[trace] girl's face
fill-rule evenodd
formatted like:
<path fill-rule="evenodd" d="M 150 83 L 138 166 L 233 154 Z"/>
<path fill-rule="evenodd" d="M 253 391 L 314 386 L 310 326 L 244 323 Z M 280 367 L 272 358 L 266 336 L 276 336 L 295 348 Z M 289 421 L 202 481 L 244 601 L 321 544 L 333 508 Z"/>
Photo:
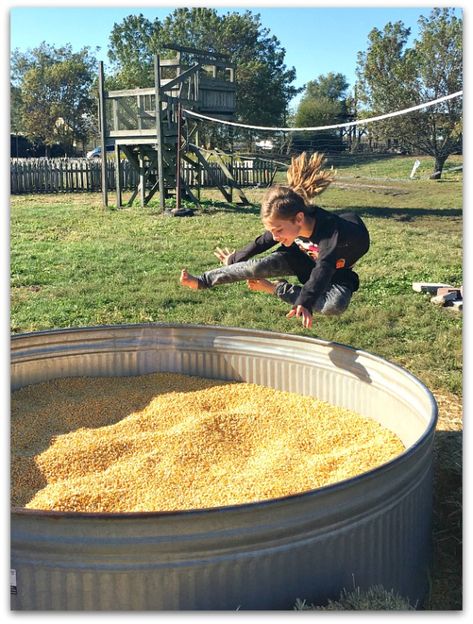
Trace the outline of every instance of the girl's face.
<path fill-rule="evenodd" d="M 295 217 L 294 221 L 271 217 L 263 219 L 263 224 L 266 230 L 270 231 L 274 240 L 287 247 L 289 247 L 300 234 L 301 229 L 304 222 L 304 214 L 300 211 Z"/>

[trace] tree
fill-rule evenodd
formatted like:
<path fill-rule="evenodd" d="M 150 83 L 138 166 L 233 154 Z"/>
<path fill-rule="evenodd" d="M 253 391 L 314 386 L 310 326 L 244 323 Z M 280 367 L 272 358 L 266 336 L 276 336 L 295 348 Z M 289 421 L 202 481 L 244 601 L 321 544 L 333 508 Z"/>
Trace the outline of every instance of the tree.
<path fill-rule="evenodd" d="M 20 152 L 19 147 L 19 135 L 22 131 L 21 116 L 22 101 L 21 100 L 21 91 L 10 82 L 10 122 L 11 144 L 11 155 L 18 157 Z"/>
<path fill-rule="evenodd" d="M 328 125 L 336 124 L 345 121 L 347 115 L 346 98 L 346 92 L 349 86 L 344 75 L 339 73 L 337 75 L 331 72 L 325 76 L 321 75 L 315 80 L 309 81 L 305 87 L 305 92 L 298 107 L 295 118 L 296 126 L 305 126 Z"/>
<path fill-rule="evenodd" d="M 302 99 L 310 98 L 314 99 L 323 98 L 334 102 L 338 101 L 343 102 L 346 97 L 346 93 L 349 86 L 345 76 L 340 73 L 329 72 L 327 75 L 319 75 L 317 79 L 308 82 L 305 88 L 305 93 Z"/>
<path fill-rule="evenodd" d="M 161 33 L 162 27 L 160 20 L 156 18 L 152 23 L 141 14 L 137 15 L 130 15 L 123 20 L 121 24 L 115 24 L 109 38 L 109 44 L 108 57 L 112 64 L 114 75 L 106 77 L 106 86 L 111 89 L 143 88 L 154 86 L 153 54 L 163 52 L 159 42 L 162 37 Z"/>
<path fill-rule="evenodd" d="M 16 50 L 12 57 L 12 77 L 15 99 L 20 104 L 15 108 L 16 124 L 28 138 L 35 142 L 41 142 L 50 147 L 59 143 L 69 154 L 75 141 L 85 143 L 89 134 L 93 117 L 95 113 L 95 103 L 91 95 L 91 89 L 96 76 L 97 64 L 88 47 L 83 48 L 79 53 L 73 53 L 70 44 L 57 49 L 43 42 L 39 47 L 25 53 Z"/>
<path fill-rule="evenodd" d="M 277 38 L 262 26 L 259 15 L 246 10 L 242 15 L 233 11 L 220 16 L 214 8 L 177 8 L 162 21 L 155 19 L 152 23 L 141 15 L 126 17 L 121 24 L 115 24 L 110 37 L 109 58 L 112 63 L 115 74 L 106 84 L 119 88 L 148 87 L 153 85 L 153 55 L 157 53 L 166 56 L 165 45 L 171 43 L 228 55 L 237 68 L 237 118 L 249 124 L 278 126 L 285 123 L 289 101 L 300 91 L 291 84 L 295 79 L 295 68 L 288 69 L 284 63 L 285 52 Z"/>
<path fill-rule="evenodd" d="M 317 79 L 308 82 L 305 87 L 305 91 L 295 114 L 294 123 L 296 127 L 311 127 L 340 124 L 346 121 L 348 116 L 346 92 L 349 86 L 343 74 L 330 72 L 326 75 L 319 75 Z M 310 136 L 305 133 L 305 140 L 310 140 L 315 149 L 338 151 L 343 148 L 342 141 L 343 132 L 334 130 L 320 131 Z M 304 140 L 304 134 L 295 136 L 295 145 Z"/>
<path fill-rule="evenodd" d="M 357 87 L 361 99 L 373 115 L 392 112 L 431 101 L 456 92 L 462 89 L 462 20 L 456 17 L 452 9 L 433 9 L 429 17 L 419 18 L 420 34 L 412 48 L 405 48 L 411 31 L 400 22 L 388 23 L 382 32 L 375 28 L 370 32 L 368 51 L 358 54 Z M 416 112 L 389 119 L 379 125 L 378 129 L 386 137 L 396 137 L 412 150 L 430 155 L 435 159 L 434 172 L 431 177 L 436 179 L 440 178 L 445 162 L 449 155 L 461 149 L 462 141 L 462 98 L 455 98 Z"/>
<path fill-rule="evenodd" d="M 21 115 L 22 103 L 21 90 L 10 82 L 10 128 L 11 132 L 17 134 L 22 131 Z"/>

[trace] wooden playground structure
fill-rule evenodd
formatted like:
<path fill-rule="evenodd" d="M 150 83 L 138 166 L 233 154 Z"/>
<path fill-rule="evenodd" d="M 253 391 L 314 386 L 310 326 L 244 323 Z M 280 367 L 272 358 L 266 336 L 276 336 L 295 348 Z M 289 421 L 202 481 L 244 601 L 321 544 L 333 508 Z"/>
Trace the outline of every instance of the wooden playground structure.
<path fill-rule="evenodd" d="M 106 153 L 106 145 L 114 144 L 116 203 L 117 207 L 122 206 L 122 164 L 124 156 L 136 170 L 139 181 L 126 205 L 131 205 L 138 196 L 141 206 L 145 206 L 155 194 L 159 193 L 161 210 L 167 213 L 165 199 L 175 195 L 176 211 L 180 209 L 181 196 L 199 205 L 199 200 L 194 191 L 198 187 L 202 170 L 212 176 L 212 170 L 209 166 L 209 158 L 221 168 L 227 181 L 225 185 L 216 180 L 216 184 L 226 201 L 232 202 L 235 190 L 242 204 L 249 203 L 243 191 L 233 177 L 230 164 L 226 163 L 218 150 L 206 150 L 198 146 L 198 123 L 183 116 L 183 109 L 225 120 L 233 120 L 236 106 L 235 68 L 225 55 L 181 46 L 166 46 L 176 54 L 172 59 L 161 59 L 159 55 L 154 56 L 154 87 L 111 91 L 105 91 L 104 84 L 103 62 L 99 66 L 99 122 L 102 155 Z M 102 198 L 104 207 L 108 205 L 106 158 L 102 157 Z M 181 161 L 191 164 L 193 181 L 189 183 L 181 174 Z"/>

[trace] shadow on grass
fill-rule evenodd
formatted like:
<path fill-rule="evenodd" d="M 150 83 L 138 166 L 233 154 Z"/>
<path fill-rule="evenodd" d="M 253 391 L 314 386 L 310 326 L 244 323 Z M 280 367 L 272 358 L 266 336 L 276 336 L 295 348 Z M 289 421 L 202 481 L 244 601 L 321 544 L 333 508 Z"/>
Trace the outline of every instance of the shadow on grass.
<path fill-rule="evenodd" d="M 352 211 L 356 213 L 361 217 L 365 216 L 381 218 L 392 219 L 399 221 L 409 221 L 417 218 L 437 216 L 444 217 L 462 217 L 464 211 L 459 208 L 445 209 L 415 208 L 392 208 L 372 206 L 355 206 L 357 205 L 338 209 L 327 208 L 328 211 L 337 214 L 341 214 Z M 247 205 L 239 204 L 234 204 L 223 202 L 202 202 L 202 209 L 199 211 L 202 215 L 216 213 L 224 213 L 243 214 L 260 215 L 260 204 L 254 204 Z"/>
<path fill-rule="evenodd" d="M 203 215 L 217 213 L 247 214 L 256 215 L 260 214 L 260 204 L 247 204 L 223 202 L 202 201 L 201 204 L 201 209 L 199 209 L 199 213 Z"/>
<path fill-rule="evenodd" d="M 58 378 L 13 392 L 12 404 L 16 414 L 12 421 L 11 460 L 12 492 L 11 504 L 14 509 L 23 508 L 41 490 L 49 484 L 35 458 L 51 447 L 56 437 L 74 433 L 80 436 L 83 429 L 95 429 L 111 427 L 131 415 L 144 409 L 159 395 L 184 391 L 188 393 L 216 386 L 225 385 L 236 382 L 217 379 L 204 379 L 183 374 L 171 374 L 164 373 L 150 373 L 137 376 Z M 100 458 L 105 451 L 109 452 L 110 444 L 104 437 L 103 447 L 97 438 L 87 457 L 83 449 L 71 446 L 68 457 L 63 460 L 73 466 L 80 462 L 93 464 L 94 454 Z M 127 439 L 112 445 L 118 458 L 128 447 Z M 42 406 L 36 413 L 31 405 L 41 404 L 39 397 L 43 397 Z M 45 418 L 45 414 L 49 414 L 51 418 Z M 36 419 L 32 418 L 31 414 L 36 415 Z"/>
<path fill-rule="evenodd" d="M 439 209 L 417 208 L 391 208 L 371 206 L 350 206 L 350 208 L 336 209 L 327 209 L 336 214 L 341 214 L 350 211 L 354 212 L 361 217 L 366 216 L 371 217 L 391 219 L 399 221 L 409 221 L 417 218 L 437 216 L 440 217 L 462 217 L 463 213 L 462 209 L 452 208 L 454 209 Z"/>
<path fill-rule="evenodd" d="M 462 432 L 437 430 L 435 435 L 433 469 L 434 479 L 433 514 L 433 557 L 431 575 L 431 592 L 428 609 L 435 610 L 462 610 Z"/>

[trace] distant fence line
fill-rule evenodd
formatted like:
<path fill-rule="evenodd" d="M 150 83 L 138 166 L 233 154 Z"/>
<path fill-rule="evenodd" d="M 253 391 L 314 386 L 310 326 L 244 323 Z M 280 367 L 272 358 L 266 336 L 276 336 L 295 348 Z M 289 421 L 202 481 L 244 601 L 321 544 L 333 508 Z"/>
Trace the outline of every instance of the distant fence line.
<path fill-rule="evenodd" d="M 26 159 L 11 159 L 10 194 L 80 192 L 100 192 L 102 187 L 101 178 L 101 159 L 66 159 L 28 158 Z M 233 161 L 232 174 L 237 184 L 242 187 L 255 186 L 268 186 L 272 182 L 277 165 L 268 160 L 260 159 Z M 187 163 L 182 163 L 181 173 L 187 184 L 193 186 L 212 187 L 218 185 L 228 185 L 228 179 L 219 166 L 213 162 L 209 164 L 210 173 L 202 169 L 198 171 Z M 122 190 L 134 190 L 139 182 L 139 175 L 127 159 L 122 164 Z M 113 191 L 116 187 L 114 160 L 107 160 L 108 190 Z"/>

